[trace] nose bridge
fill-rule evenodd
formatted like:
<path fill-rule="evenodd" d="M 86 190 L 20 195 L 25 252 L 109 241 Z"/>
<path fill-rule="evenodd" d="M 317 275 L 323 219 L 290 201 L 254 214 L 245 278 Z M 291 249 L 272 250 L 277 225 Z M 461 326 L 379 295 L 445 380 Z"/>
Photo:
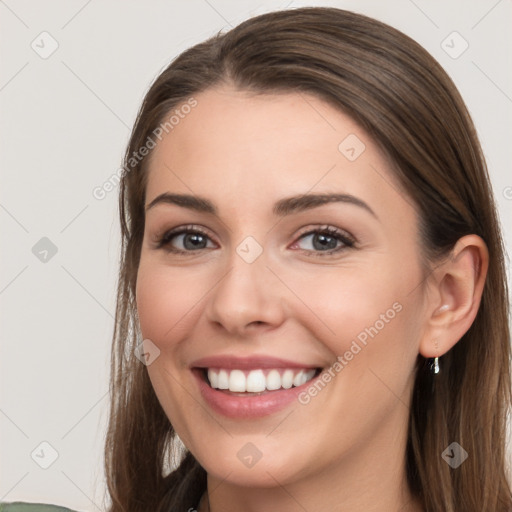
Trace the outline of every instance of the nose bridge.
<path fill-rule="evenodd" d="M 208 307 L 210 320 L 215 321 L 223 325 L 227 330 L 239 332 L 250 324 L 257 322 L 271 324 L 279 323 L 282 319 L 282 294 L 278 286 L 282 286 L 267 266 L 269 261 L 267 251 L 253 236 L 247 236 L 238 245 L 234 246 L 226 260 L 226 271 L 221 279 L 212 291 Z"/>

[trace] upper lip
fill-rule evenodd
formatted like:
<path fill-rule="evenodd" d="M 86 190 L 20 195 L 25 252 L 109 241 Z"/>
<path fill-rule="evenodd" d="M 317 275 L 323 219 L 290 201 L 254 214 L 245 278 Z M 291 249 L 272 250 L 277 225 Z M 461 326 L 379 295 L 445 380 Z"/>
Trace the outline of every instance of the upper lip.
<path fill-rule="evenodd" d="M 265 355 L 242 356 L 222 355 L 218 355 L 201 358 L 194 361 L 190 367 L 203 368 L 245 369 L 282 368 L 308 368 L 313 369 L 320 368 L 322 365 L 314 365 L 307 363 L 303 363 Z"/>

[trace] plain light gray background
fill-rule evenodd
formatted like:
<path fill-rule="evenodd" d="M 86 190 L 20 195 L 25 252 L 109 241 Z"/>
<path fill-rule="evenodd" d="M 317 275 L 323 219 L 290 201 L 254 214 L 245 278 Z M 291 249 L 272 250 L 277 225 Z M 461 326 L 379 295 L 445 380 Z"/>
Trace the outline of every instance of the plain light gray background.
<path fill-rule="evenodd" d="M 321 2 L 196 0 L 143 2 L 106 0 L 40 1 L 0 0 L 1 75 L 0 82 L 1 169 L 0 210 L 2 241 L 0 254 L 1 358 L 0 430 L 1 434 L 0 499 L 51 502 L 90 512 L 101 509 L 104 489 L 102 449 L 107 416 L 109 362 L 119 250 L 119 229 L 117 217 L 117 188 L 100 201 L 91 194 L 117 171 L 139 105 L 151 81 L 180 52 L 211 35 L 265 11 L 309 5 L 327 5 L 350 9 L 382 20 L 412 36 L 440 62 L 458 86 L 474 118 L 488 163 L 509 250 L 512 242 L 512 177 L 510 171 L 512 147 L 512 32 L 510 28 L 512 6 L 509 0 L 447 0 L 339 1 Z"/>

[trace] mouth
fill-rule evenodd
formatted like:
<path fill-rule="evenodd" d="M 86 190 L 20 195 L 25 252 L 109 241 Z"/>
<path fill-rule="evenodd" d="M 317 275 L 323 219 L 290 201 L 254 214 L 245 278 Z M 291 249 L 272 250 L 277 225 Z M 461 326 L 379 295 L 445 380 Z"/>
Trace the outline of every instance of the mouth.
<path fill-rule="evenodd" d="M 193 362 L 190 367 L 199 388 L 199 392 L 206 406 L 215 412 L 227 417 L 240 420 L 255 419 L 276 413 L 298 403 L 299 395 L 318 380 L 320 373 L 326 368 L 306 363 L 285 359 L 263 354 L 254 354 L 250 356 L 227 354 L 220 354 L 202 358 Z"/>
<path fill-rule="evenodd" d="M 231 395 L 248 397 L 253 396 L 258 396 L 270 393 L 274 393 L 302 386 L 317 377 L 321 372 L 323 368 L 258 368 L 249 370 L 240 368 L 227 368 L 212 367 L 208 368 L 197 368 L 203 381 L 212 389 Z"/>

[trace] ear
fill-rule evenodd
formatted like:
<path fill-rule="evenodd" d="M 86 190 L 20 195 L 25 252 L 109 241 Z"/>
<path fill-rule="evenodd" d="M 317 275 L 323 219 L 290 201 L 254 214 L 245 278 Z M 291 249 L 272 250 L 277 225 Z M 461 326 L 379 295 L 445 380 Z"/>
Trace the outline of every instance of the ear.
<path fill-rule="evenodd" d="M 419 351 L 425 358 L 440 357 L 452 348 L 470 328 L 477 314 L 480 303 L 488 268 L 489 256 L 487 247 L 482 238 L 476 235 L 467 235 L 458 240 L 449 257 L 435 269 L 429 277 L 428 288 L 428 298 L 426 302 L 426 322 L 423 336 L 420 342 Z"/>

